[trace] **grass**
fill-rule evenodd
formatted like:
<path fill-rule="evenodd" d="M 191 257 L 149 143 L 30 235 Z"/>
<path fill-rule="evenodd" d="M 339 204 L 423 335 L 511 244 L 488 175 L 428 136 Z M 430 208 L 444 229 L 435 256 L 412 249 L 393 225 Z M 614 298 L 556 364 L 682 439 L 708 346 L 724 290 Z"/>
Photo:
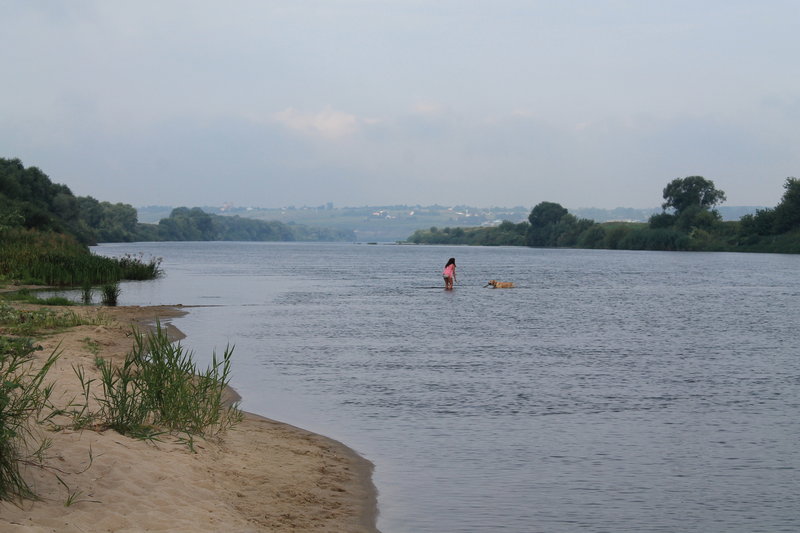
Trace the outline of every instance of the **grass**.
<path fill-rule="evenodd" d="M 100 351 L 100 346 L 99 342 L 89 337 L 86 337 L 80 340 L 85 344 L 86 348 L 92 355 L 97 356 Z"/>
<path fill-rule="evenodd" d="M 134 280 L 155 279 L 161 275 L 160 260 L 156 258 L 145 261 L 143 256 L 126 255 L 120 258 L 110 258 L 95 255 L 69 235 L 20 229 L 0 229 L 0 279 L 16 280 L 24 284 L 79 287 L 116 282 L 123 279 Z"/>
<path fill-rule="evenodd" d="M 82 325 L 101 325 L 106 323 L 107 319 L 102 315 L 96 315 L 92 317 L 84 317 L 70 310 L 54 311 L 46 307 L 34 310 L 23 310 L 17 309 L 4 301 L 0 301 L 0 331 L 16 335 L 31 336 L 38 333 L 54 331 L 64 328 Z"/>
<path fill-rule="evenodd" d="M 8 301 L 16 301 L 40 305 L 61 306 L 71 306 L 76 303 L 63 296 L 51 296 L 44 298 L 42 298 L 37 295 L 38 291 L 27 288 L 21 288 L 21 289 L 5 293 L 2 295 L 2 299 Z"/>
<path fill-rule="evenodd" d="M 108 283 L 103 285 L 101 289 L 102 297 L 102 304 L 110 306 L 117 306 L 118 298 L 121 292 L 120 285 L 116 282 L 112 283 Z"/>
<path fill-rule="evenodd" d="M 114 367 L 108 361 L 100 364 L 102 396 L 96 398 L 101 406 L 100 420 L 122 434 L 140 438 L 148 437 L 158 430 L 179 434 L 207 436 L 228 428 L 241 419 L 241 413 L 236 405 L 225 405 L 224 393 L 230 379 L 232 349 L 227 347 L 221 359 L 213 353 L 211 366 L 200 372 L 193 358 L 193 354 L 184 350 L 180 343 L 172 343 L 164 329 L 157 323 L 155 330 L 145 335 L 135 332 L 135 344 L 121 365 Z"/>
<path fill-rule="evenodd" d="M 214 352 L 211 365 L 205 371 L 199 371 L 191 353 L 172 343 L 159 323 L 154 331 L 144 335 L 134 330 L 135 345 L 119 367 L 99 357 L 99 345 L 86 337 L 84 341 L 101 373 L 98 379 L 89 378 L 81 367 L 73 367 L 83 392 L 63 409 L 57 409 L 50 402 L 53 386 L 43 381 L 60 354 L 55 351 L 38 367 L 32 354 L 38 349 L 28 337 L 86 324 L 98 325 L 107 322 L 101 314 L 86 318 L 70 310 L 55 311 L 47 307 L 30 310 L 18 309 L 5 300 L 13 300 L 48 306 L 74 305 L 64 297 L 38 298 L 34 292 L 23 289 L 0 300 L 0 500 L 36 499 L 36 495 L 21 474 L 20 467 L 25 464 L 44 466 L 45 453 L 53 441 L 46 439 L 38 440 L 33 430 L 37 425 L 49 422 L 57 415 L 66 415 L 73 429 L 95 429 L 112 428 L 123 434 L 146 440 L 153 440 L 166 433 L 173 434 L 193 451 L 196 436 L 207 437 L 230 427 L 243 418 L 238 406 L 224 402 L 224 394 L 230 379 L 232 348 L 227 348 L 220 360 Z M 34 231 L 0 229 L 0 287 L 10 283 L 81 287 L 84 303 L 91 303 L 93 286 L 101 285 L 103 303 L 116 306 L 120 279 L 142 280 L 156 278 L 161 274 L 160 259 L 145 262 L 142 257 L 127 256 L 117 259 L 95 256 L 69 236 Z M 83 500 L 81 491 L 73 490 L 55 473 L 67 492 L 66 507 Z M 92 399 L 99 404 L 99 411 L 93 412 L 89 406 Z M 92 387 L 99 383 L 102 390 L 99 395 L 93 394 Z M 44 467 L 56 473 L 58 468 Z"/>
<path fill-rule="evenodd" d="M 52 384 L 45 385 L 44 380 L 49 370 L 58 358 L 58 354 L 55 350 L 38 370 L 34 370 L 32 353 L 37 350 L 29 339 L 0 337 L 0 500 L 13 500 L 25 498 L 35 499 L 35 495 L 21 474 L 20 466 L 31 457 L 37 457 L 40 461 L 47 446 L 46 440 L 31 453 L 27 452 L 28 448 L 35 440 L 32 431 L 33 424 L 40 420 L 42 412 L 49 404 L 49 399 L 52 392 Z"/>
<path fill-rule="evenodd" d="M 92 303 L 93 295 L 93 287 L 89 281 L 85 280 L 82 285 L 81 289 L 82 297 L 82 303 L 85 305 L 89 305 Z"/>
<path fill-rule="evenodd" d="M 100 378 L 89 378 L 82 367 L 72 366 L 83 392 L 63 409 L 57 409 L 50 402 L 53 386 L 44 384 L 47 373 L 60 355 L 56 349 L 40 366 L 34 365 L 34 352 L 40 350 L 29 337 L 0 337 L 0 500 L 11 501 L 37 498 L 20 473 L 20 465 L 36 464 L 55 473 L 57 468 L 44 465 L 45 453 L 52 441 L 46 439 L 38 441 L 33 431 L 35 425 L 49 423 L 53 429 L 98 430 L 110 428 L 130 437 L 151 441 L 169 433 L 194 452 L 196 437 L 206 438 L 215 435 L 242 420 L 242 414 L 237 405 L 225 402 L 225 392 L 230 380 L 233 349 L 228 347 L 220 359 L 214 352 L 211 363 L 204 371 L 197 368 L 192 352 L 188 352 L 178 343 L 173 343 L 158 322 L 154 330 L 145 334 L 134 330 L 134 345 L 120 366 L 98 356 L 99 345 L 86 336 L 83 341 L 100 371 Z M 17 310 L 5 302 L 0 302 L 0 333 L 39 333 L 55 328 L 78 325 L 88 322 L 71 311 L 56 313 L 48 309 L 29 311 Z M 59 479 L 68 492 L 66 506 L 82 501 L 80 492 L 71 489 Z M 58 415 L 68 417 L 68 425 L 56 426 L 53 418 Z M 99 406 L 95 411 L 90 409 L 91 399 Z"/>

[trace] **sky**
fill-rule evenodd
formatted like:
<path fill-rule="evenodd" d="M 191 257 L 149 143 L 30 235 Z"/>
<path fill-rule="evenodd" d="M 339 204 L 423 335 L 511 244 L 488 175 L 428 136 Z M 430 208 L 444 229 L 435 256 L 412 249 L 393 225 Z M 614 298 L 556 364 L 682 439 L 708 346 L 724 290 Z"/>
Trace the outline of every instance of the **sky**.
<path fill-rule="evenodd" d="M 134 205 L 216 206 L 228 203 L 243 207 L 405 205 L 533 206 L 547 200 L 571 208 L 655 207 L 663 203 L 662 190 L 670 180 L 699 174 L 727 193 L 727 205 L 774 206 L 780 201 L 786 176 L 800 176 L 800 3 L 795 0 L 548 0 L 229 0 L 0 0 L 0 157 L 20 159 L 25 166 L 35 166 L 79 196 Z"/>

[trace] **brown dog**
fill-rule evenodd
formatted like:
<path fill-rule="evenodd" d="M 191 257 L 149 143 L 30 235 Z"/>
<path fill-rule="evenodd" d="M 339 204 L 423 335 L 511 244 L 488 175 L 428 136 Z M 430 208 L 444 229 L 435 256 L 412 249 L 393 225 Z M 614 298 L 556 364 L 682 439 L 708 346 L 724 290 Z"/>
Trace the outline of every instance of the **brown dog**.
<path fill-rule="evenodd" d="M 492 288 L 512 288 L 514 287 L 513 282 L 499 282 L 495 280 L 490 280 L 486 286 L 492 286 Z"/>

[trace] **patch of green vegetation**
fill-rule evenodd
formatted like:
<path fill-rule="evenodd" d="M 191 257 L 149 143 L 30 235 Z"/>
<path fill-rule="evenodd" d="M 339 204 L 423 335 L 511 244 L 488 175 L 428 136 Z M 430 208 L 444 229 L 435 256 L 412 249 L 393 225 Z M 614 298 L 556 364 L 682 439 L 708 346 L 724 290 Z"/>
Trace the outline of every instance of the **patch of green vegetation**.
<path fill-rule="evenodd" d="M 71 306 L 76 303 L 63 296 L 49 296 L 45 298 L 42 298 L 37 295 L 39 291 L 33 291 L 27 288 L 23 288 L 19 290 L 5 293 L 2 295 L 2 299 L 6 301 L 14 301 L 40 305 L 61 306 Z"/>
<path fill-rule="evenodd" d="M 0 302 L 0 332 L 17 335 L 30 336 L 43 333 L 49 333 L 64 328 L 82 325 L 102 325 L 107 321 L 102 315 L 95 315 L 91 317 L 84 317 L 70 310 L 57 311 L 47 308 L 31 310 L 23 310 L 17 309 L 6 302 Z"/>
<path fill-rule="evenodd" d="M 92 355 L 97 356 L 100 351 L 100 344 L 95 340 L 89 337 L 85 337 L 82 341 L 87 349 Z"/>
<path fill-rule="evenodd" d="M 100 365 L 102 394 L 96 398 L 102 408 L 97 418 L 104 424 L 120 433 L 139 438 L 151 438 L 164 431 L 178 434 L 206 436 L 224 430 L 242 419 L 237 404 L 225 404 L 224 394 L 230 380 L 232 348 L 227 348 L 220 360 L 214 353 L 211 364 L 205 371 L 199 372 L 191 352 L 186 352 L 180 344 L 171 342 L 165 330 L 158 323 L 155 330 L 145 335 L 134 331 L 135 346 L 120 366 L 114 366 L 104 360 Z"/>
<path fill-rule="evenodd" d="M 240 422 L 243 416 L 237 404 L 224 401 L 231 374 L 232 348 L 227 348 L 220 359 L 214 354 L 207 370 L 199 371 L 191 353 L 171 341 L 158 323 L 154 331 L 144 335 L 134 330 L 135 344 L 120 367 L 98 356 L 99 344 L 87 336 L 83 341 L 101 372 L 100 379 L 89 379 L 81 366 L 73 368 L 82 388 L 81 396 L 72 400 L 65 408 L 56 408 L 50 403 L 53 387 L 44 383 L 46 375 L 59 356 L 56 350 L 38 368 L 34 364 L 33 352 L 40 350 L 29 337 L 0 337 L 0 500 L 12 501 L 37 498 L 19 471 L 22 465 L 35 463 L 58 476 L 58 470 L 45 466 L 45 451 L 53 444 L 50 439 L 37 440 L 33 428 L 38 424 L 50 423 L 53 429 L 114 429 L 123 434 L 151 442 L 168 433 L 194 451 L 196 437 L 208 438 Z M 40 313 L 16 310 L 5 302 L 0 302 L 0 329 L 17 333 L 29 329 L 26 324 L 47 328 L 53 324 L 78 325 L 74 318 L 47 312 Z M 66 506 L 80 501 L 81 493 L 70 488 L 59 478 L 68 492 Z M 55 425 L 53 419 L 56 415 L 68 417 L 69 425 Z M 101 407 L 96 411 L 89 410 L 90 399 L 94 399 Z M 101 390 L 99 394 L 92 393 L 92 386 L 99 383 Z"/>
<path fill-rule="evenodd" d="M 108 283 L 101 286 L 102 302 L 104 305 L 113 306 L 117 306 L 118 298 L 121 292 L 120 288 L 119 283 Z"/>
<path fill-rule="evenodd" d="M 32 430 L 33 424 L 40 420 L 42 411 L 47 407 L 52 390 L 52 385 L 45 385 L 44 380 L 49 370 L 58 358 L 58 353 L 52 353 L 39 370 L 34 370 L 31 363 L 33 352 L 37 350 L 30 339 L 0 337 L 0 500 L 10 501 L 26 498 L 35 498 L 35 495 L 21 474 L 20 466 L 27 461 L 43 458 L 43 451 L 48 443 L 44 442 L 33 451 L 29 451 L 35 440 Z"/>
<path fill-rule="evenodd" d="M 87 285 L 116 282 L 123 279 L 141 280 L 154 279 L 161 275 L 160 259 L 153 259 L 146 261 L 141 257 L 127 255 L 121 258 L 111 258 L 94 255 L 85 246 L 80 244 L 71 235 L 22 229 L 0 229 L 0 278 L 7 280 L 15 280 L 22 284 L 37 285 L 82 287 Z"/>
<path fill-rule="evenodd" d="M 741 221 L 723 221 L 714 206 L 725 199 L 724 192 L 715 188 L 714 183 L 700 176 L 673 179 L 664 190 L 663 212 L 652 215 L 646 223 L 624 222 L 597 223 L 591 220 L 578 218 L 560 205 L 552 202 L 541 202 L 534 207 L 526 222 L 515 224 L 506 220 L 496 227 L 478 228 L 449 227 L 415 231 L 407 241 L 418 244 L 445 244 L 529 246 L 536 247 L 561 247 L 635 250 L 800 253 L 800 180 L 788 177 L 784 186 L 785 192 L 781 203 L 773 209 L 764 209 L 742 217 Z"/>

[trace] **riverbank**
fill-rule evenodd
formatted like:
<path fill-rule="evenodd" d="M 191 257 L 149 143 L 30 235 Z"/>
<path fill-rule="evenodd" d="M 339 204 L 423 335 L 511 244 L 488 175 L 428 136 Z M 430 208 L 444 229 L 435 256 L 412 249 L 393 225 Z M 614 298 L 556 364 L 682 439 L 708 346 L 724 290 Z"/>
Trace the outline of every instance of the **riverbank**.
<path fill-rule="evenodd" d="M 0 530 L 6 532 L 194 531 L 277 532 L 376 532 L 376 493 L 371 480 L 372 464 L 339 442 L 288 425 L 247 413 L 242 422 L 215 439 L 194 441 L 194 454 L 186 444 L 166 436 L 154 442 L 132 439 L 111 431 L 44 431 L 41 436 L 51 440 L 45 468 L 29 467 L 24 475 L 42 501 L 24 501 L 19 507 L 7 502 L 0 503 Z M 70 308 L 79 313 L 93 313 L 101 315 L 100 325 L 76 327 L 41 339 L 37 360 L 44 360 L 54 349 L 62 353 L 47 378 L 54 383 L 53 403 L 64 408 L 74 399 L 82 399 L 81 385 L 72 367 L 82 367 L 90 379 L 96 377 L 96 356 L 120 361 L 132 346 L 132 327 L 144 328 L 158 319 L 174 339 L 182 336 L 168 321 L 186 311 L 172 307 L 137 307 L 91 308 Z"/>

